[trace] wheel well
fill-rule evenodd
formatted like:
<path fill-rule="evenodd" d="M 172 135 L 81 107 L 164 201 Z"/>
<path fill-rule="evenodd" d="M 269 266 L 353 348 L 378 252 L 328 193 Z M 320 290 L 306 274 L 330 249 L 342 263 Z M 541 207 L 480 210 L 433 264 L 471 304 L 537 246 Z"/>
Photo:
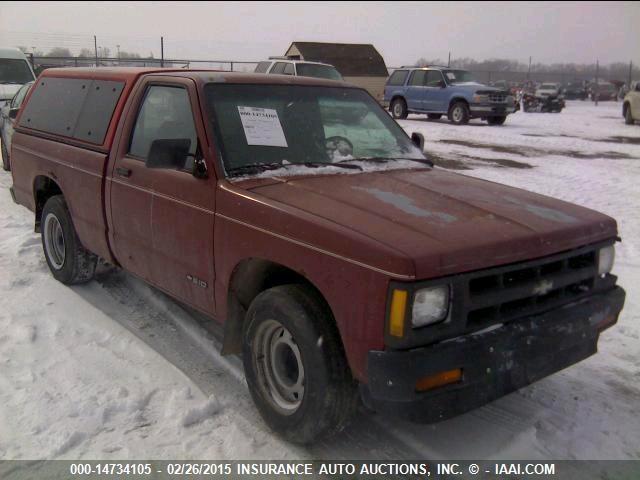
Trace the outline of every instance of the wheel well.
<path fill-rule="evenodd" d="M 390 108 L 391 106 L 395 100 L 399 99 L 405 102 L 405 106 L 406 104 L 406 100 L 400 95 L 394 95 L 396 96 L 392 97 L 389 103 Z"/>
<path fill-rule="evenodd" d="M 452 98 L 449 104 L 449 106 L 448 110 L 450 110 L 454 103 L 458 102 L 459 101 L 463 102 L 468 105 L 467 106 L 468 108 L 469 104 L 468 102 L 465 98 L 461 97 L 454 97 L 456 98 Z"/>
<path fill-rule="evenodd" d="M 39 233 L 40 227 L 40 222 L 44 205 L 51 196 L 63 194 L 59 186 L 54 180 L 49 177 L 43 176 L 38 176 L 34 181 L 34 188 L 33 188 L 35 204 L 35 231 Z"/>
<path fill-rule="evenodd" d="M 319 301 L 331 312 L 330 307 L 318 289 L 305 277 L 299 273 L 285 266 L 264 259 L 250 258 L 239 263 L 234 270 L 231 277 L 227 298 L 227 316 L 224 328 L 224 336 L 222 350 L 223 355 L 240 353 L 242 349 L 242 331 L 246 313 L 252 301 L 262 292 L 273 287 L 290 284 L 299 284 L 308 286 L 316 295 Z"/>

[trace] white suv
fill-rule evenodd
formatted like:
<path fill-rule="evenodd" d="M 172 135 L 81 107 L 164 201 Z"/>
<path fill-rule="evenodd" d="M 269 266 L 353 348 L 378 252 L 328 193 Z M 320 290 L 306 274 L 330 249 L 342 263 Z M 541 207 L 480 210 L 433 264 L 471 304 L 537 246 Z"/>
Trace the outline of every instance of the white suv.
<path fill-rule="evenodd" d="M 286 58 L 280 58 L 272 57 L 267 61 L 259 62 L 253 73 L 277 74 L 312 77 L 319 78 L 342 81 L 343 79 L 341 75 L 334 66 L 322 63 L 299 60 L 294 60 Z"/>

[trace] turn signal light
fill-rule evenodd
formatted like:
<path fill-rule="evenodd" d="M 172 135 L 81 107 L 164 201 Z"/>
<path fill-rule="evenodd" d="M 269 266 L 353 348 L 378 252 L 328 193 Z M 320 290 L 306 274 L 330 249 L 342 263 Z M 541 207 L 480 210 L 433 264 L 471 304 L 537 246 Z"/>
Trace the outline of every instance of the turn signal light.
<path fill-rule="evenodd" d="M 389 334 L 396 337 L 403 337 L 404 333 L 404 323 L 408 293 L 404 290 L 394 290 L 392 294 L 389 324 Z"/>
<path fill-rule="evenodd" d="M 441 372 L 437 374 L 424 377 L 417 381 L 415 388 L 417 392 L 422 392 L 434 389 L 448 384 L 460 382 L 462 378 L 462 369 L 454 369 L 447 371 Z"/>

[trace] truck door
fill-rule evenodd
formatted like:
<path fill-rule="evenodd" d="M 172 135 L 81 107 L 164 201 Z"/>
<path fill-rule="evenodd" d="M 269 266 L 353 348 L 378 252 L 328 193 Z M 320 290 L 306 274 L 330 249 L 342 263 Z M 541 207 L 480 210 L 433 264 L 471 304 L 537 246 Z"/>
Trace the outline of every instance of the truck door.
<path fill-rule="evenodd" d="M 425 78 L 426 70 L 414 70 L 408 82 L 405 95 L 406 97 L 409 110 L 424 110 Z"/>
<path fill-rule="evenodd" d="M 214 285 L 213 236 L 215 201 L 215 174 L 211 158 L 205 158 L 209 150 L 194 83 L 191 79 L 148 76 L 134 94 L 119 140 L 116 157 L 112 167 L 110 186 L 110 237 L 116 257 L 123 267 L 188 304 L 210 314 L 214 314 Z M 188 148 L 187 160 L 179 167 L 154 167 L 148 162 L 150 149 L 156 140 L 180 142 Z M 196 178 L 193 173 L 196 160 L 205 162 L 208 178 Z"/>
<path fill-rule="evenodd" d="M 437 70 L 429 70 L 426 75 L 425 82 L 424 107 L 425 110 L 436 112 L 447 112 L 448 108 L 448 103 L 447 99 L 448 95 L 446 84 L 441 72 Z"/>

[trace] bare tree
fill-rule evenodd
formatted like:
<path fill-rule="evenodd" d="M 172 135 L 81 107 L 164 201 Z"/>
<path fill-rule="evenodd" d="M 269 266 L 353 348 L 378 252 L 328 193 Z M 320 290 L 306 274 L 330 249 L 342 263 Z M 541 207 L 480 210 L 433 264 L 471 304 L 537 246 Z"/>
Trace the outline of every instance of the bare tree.
<path fill-rule="evenodd" d="M 82 48 L 78 56 L 79 57 L 89 58 L 93 58 L 95 55 L 95 50 L 90 49 L 86 48 Z"/>
<path fill-rule="evenodd" d="M 67 48 L 59 47 L 53 47 L 46 55 L 46 56 L 51 57 L 72 57 L 71 51 Z"/>

